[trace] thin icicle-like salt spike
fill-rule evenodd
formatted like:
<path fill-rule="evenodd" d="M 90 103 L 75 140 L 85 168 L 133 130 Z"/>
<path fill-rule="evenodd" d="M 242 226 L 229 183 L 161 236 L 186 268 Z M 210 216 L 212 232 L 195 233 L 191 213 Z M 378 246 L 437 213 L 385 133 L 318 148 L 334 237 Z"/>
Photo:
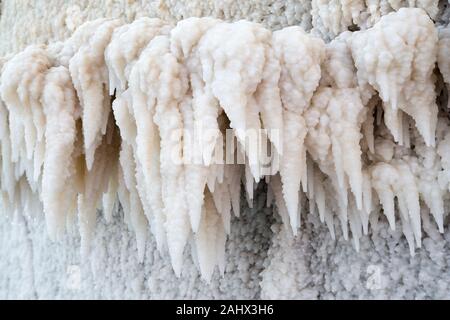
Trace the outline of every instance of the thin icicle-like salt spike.
<path fill-rule="evenodd" d="M 233 212 L 236 217 L 240 217 L 240 204 L 241 186 L 242 166 L 238 165 L 240 166 L 232 166 L 228 172 L 230 172 L 231 170 L 230 176 L 227 176 L 229 183 L 228 181 L 228 186 L 231 197 L 232 206 Z"/>
<path fill-rule="evenodd" d="M 217 211 L 210 193 L 208 191 L 205 195 L 205 202 L 204 211 L 198 232 L 195 236 L 196 251 L 197 253 L 202 279 L 209 283 L 210 281 L 216 265 L 223 269 L 223 260 L 225 249 L 225 235 L 222 221 Z"/>
<path fill-rule="evenodd" d="M 227 185 L 223 183 L 217 185 L 217 191 L 212 194 L 215 205 L 218 212 L 221 217 L 223 226 L 227 235 L 230 234 L 231 222 L 231 201 Z"/>
<path fill-rule="evenodd" d="M 116 208 L 116 202 L 118 190 L 118 179 L 119 181 L 118 174 L 118 168 L 117 170 L 113 169 L 112 176 L 108 184 L 107 192 L 103 194 L 102 199 L 102 207 L 106 222 L 110 222 L 112 221 L 113 213 Z"/>
<path fill-rule="evenodd" d="M 102 195 L 108 191 L 108 185 L 111 178 L 110 174 L 117 166 L 116 162 L 117 160 L 119 146 L 118 139 L 112 117 L 109 118 L 106 135 L 104 135 L 102 141 L 96 151 L 92 168 L 89 171 L 85 165 L 82 168 L 82 172 L 78 173 L 83 176 L 81 182 L 81 190 L 78 196 L 78 213 L 81 238 L 81 253 L 83 258 L 86 258 L 90 250 L 90 245 L 95 227 L 96 222 L 97 210 L 101 205 Z M 112 135 L 112 139 L 108 142 L 108 135 Z"/>
<path fill-rule="evenodd" d="M 444 202 L 445 184 L 441 186 L 440 175 L 445 176 L 445 166 L 444 161 L 441 160 L 440 155 L 441 152 L 446 153 L 441 147 L 446 143 L 444 138 L 438 136 L 438 144 L 437 148 L 428 147 L 422 142 L 416 140 L 416 144 L 415 149 L 419 157 L 409 159 L 412 172 L 416 175 L 417 185 L 421 198 L 429 209 L 432 214 L 437 225 L 439 232 L 443 233 L 444 229 Z M 438 133 L 439 136 L 442 134 Z"/>
<path fill-rule="evenodd" d="M 360 215 L 353 202 L 353 200 L 350 204 L 349 209 L 349 220 L 350 230 L 352 234 L 353 245 L 354 245 L 356 251 L 359 252 L 360 246 L 359 240 L 362 235 L 361 228 L 362 230 L 362 224 L 360 219 Z"/>
<path fill-rule="evenodd" d="M 254 189 L 254 181 L 253 177 L 252 172 L 248 164 L 245 165 L 244 174 L 244 181 L 247 200 L 248 206 L 253 209 Z"/>
<path fill-rule="evenodd" d="M 119 158 L 119 162 L 121 167 L 122 180 L 124 184 L 121 188 L 123 194 L 122 197 L 126 197 L 126 201 L 129 208 L 129 222 L 136 234 L 137 245 L 140 260 L 144 259 L 143 258 L 148 221 L 146 217 L 153 222 L 148 202 L 147 194 L 145 188 L 145 183 L 140 163 L 136 161 L 136 124 L 133 122 L 134 118 L 130 105 L 130 98 L 129 91 L 127 90 L 115 100 L 112 106 L 117 125 L 120 129 L 120 133 L 122 138 Z M 158 246 L 162 242 L 157 230 L 155 231 Z M 110 180 L 110 184 L 115 182 Z"/>
<path fill-rule="evenodd" d="M 414 175 L 412 173 L 408 164 L 400 162 L 396 166 L 398 171 L 401 178 L 398 182 L 402 183 L 396 187 L 397 199 L 404 199 L 409 219 L 414 237 L 416 241 L 417 247 L 421 248 L 421 223 L 420 212 L 419 193 L 415 179 Z"/>
<path fill-rule="evenodd" d="M 392 230 L 395 230 L 395 205 L 394 200 L 395 194 L 392 188 L 394 181 L 399 179 L 398 175 L 396 170 L 387 164 L 383 163 L 379 163 L 374 166 L 371 170 L 372 181 L 372 185 L 377 194 L 383 209 L 384 214 L 386 217 Z"/>
<path fill-rule="evenodd" d="M 368 233 L 369 216 L 373 209 L 373 205 L 372 200 L 373 202 L 372 191 L 372 186 L 370 176 L 367 170 L 363 170 L 362 176 L 363 180 L 362 186 L 363 190 L 363 206 L 362 210 L 359 211 L 361 216 L 361 220 L 363 231 L 363 232 L 366 236 Z"/>

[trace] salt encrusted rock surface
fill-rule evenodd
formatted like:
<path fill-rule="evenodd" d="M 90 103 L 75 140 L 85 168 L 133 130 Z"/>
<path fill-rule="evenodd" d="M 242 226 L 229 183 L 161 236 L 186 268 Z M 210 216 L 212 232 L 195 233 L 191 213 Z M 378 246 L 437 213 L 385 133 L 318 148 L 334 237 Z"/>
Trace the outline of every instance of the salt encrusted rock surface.
<path fill-rule="evenodd" d="M 423 246 L 414 257 L 410 256 L 407 244 L 399 231 L 390 231 L 386 221 L 380 222 L 378 231 L 360 239 L 360 252 L 355 254 L 354 249 L 349 242 L 344 240 L 338 230 L 337 241 L 332 240 L 327 231 L 325 226 L 321 225 L 316 216 L 309 215 L 301 235 L 296 239 L 279 225 L 274 226 L 275 234 L 268 254 L 267 265 L 263 272 L 263 280 L 261 284 L 261 297 L 267 299 L 450 299 L 450 282 L 448 278 L 448 271 L 450 267 L 449 246 L 450 234 L 448 230 L 443 234 L 439 234 L 435 228 L 424 227 Z"/>
<path fill-rule="evenodd" d="M 442 235 L 435 229 L 433 218 L 423 221 L 422 248 L 411 258 L 406 240 L 400 230 L 390 231 L 384 219 L 378 224 L 378 228 L 360 239 L 360 252 L 356 253 L 350 241 L 345 241 L 338 229 L 334 241 L 315 215 L 303 215 L 300 233 L 295 239 L 279 221 L 273 221 L 273 209 L 265 209 L 265 191 L 255 192 L 255 205 L 253 209 L 243 206 L 241 218 L 233 218 L 230 236 L 227 243 L 225 277 L 215 273 L 211 285 L 202 282 L 189 252 L 185 252 L 184 262 L 180 280 L 176 278 L 171 266 L 169 256 L 158 252 L 153 236 L 146 240 L 144 259 L 139 263 L 135 235 L 124 225 L 121 211 L 113 213 L 112 222 L 106 223 L 102 217 L 98 219 L 89 256 L 83 261 L 79 253 L 80 239 L 74 227 L 61 241 L 53 242 L 48 239 L 44 220 L 41 213 L 19 214 L 9 218 L 3 214 L 0 220 L 0 297 L 7 298 L 266 298 L 450 298 L 450 258 L 448 221 L 444 221 L 445 231 Z M 268 28 L 277 29 L 291 25 L 299 25 L 328 41 L 347 29 L 371 27 L 382 15 L 407 5 L 407 1 L 396 1 L 394 7 L 387 1 L 375 1 L 376 5 L 368 8 L 363 1 L 349 1 L 345 7 L 338 1 L 233 1 L 228 2 L 202 1 L 112 1 L 2 1 L 0 24 L 0 50 L 2 54 L 20 51 L 29 44 L 50 42 L 67 39 L 83 22 L 100 17 L 123 17 L 129 22 L 140 16 L 160 17 L 171 23 L 192 16 L 213 16 L 227 20 L 245 19 L 260 22 Z M 415 6 L 422 7 L 439 24 L 448 24 L 448 3 L 444 1 L 416 1 Z"/>
<path fill-rule="evenodd" d="M 270 227 L 273 222 L 271 209 L 265 207 L 264 193 L 252 208 L 245 210 L 240 218 L 232 220 L 232 231 L 226 245 L 226 263 L 225 276 L 221 277 L 217 271 L 209 285 L 200 279 L 198 268 L 193 261 L 190 250 L 186 250 L 181 278 L 177 278 L 172 269 L 168 254 L 162 255 L 157 251 L 153 236 L 146 243 L 146 249 L 143 262 L 139 262 L 134 234 L 124 223 L 122 210 L 115 212 L 112 223 L 105 222 L 103 218 L 98 218 L 96 231 L 93 240 L 97 244 L 92 247 L 90 256 L 86 260 L 82 260 L 79 252 L 80 238 L 76 227 L 68 231 L 61 241 L 51 241 L 46 235 L 46 227 L 42 216 L 25 216 L 18 214 L 13 219 L 2 215 L 0 219 L 0 271 L 0 299 L 32 298 L 47 299 L 237 299 L 254 299 L 260 297 L 260 281 L 272 234 Z"/>
<path fill-rule="evenodd" d="M 175 22 L 192 16 L 210 16 L 226 20 L 235 20 L 244 19 L 260 23 L 273 30 L 292 25 L 299 25 L 306 30 L 314 29 L 316 33 L 329 40 L 348 29 L 365 28 L 372 26 L 382 16 L 403 7 L 419 7 L 425 9 L 430 16 L 440 23 L 448 23 L 448 1 L 428 0 L 348 0 L 344 1 L 330 0 L 232 0 L 223 1 L 207 0 L 101 0 L 97 1 L 77 0 L 68 1 L 60 0 L 37 1 L 31 0 L 15 1 L 5 0 L 2 4 L 2 15 L 0 19 L 0 54 L 18 51 L 30 44 L 67 39 L 76 28 L 85 22 L 101 17 L 110 18 L 124 18 L 128 23 L 142 16 L 157 17 L 170 22 Z"/>

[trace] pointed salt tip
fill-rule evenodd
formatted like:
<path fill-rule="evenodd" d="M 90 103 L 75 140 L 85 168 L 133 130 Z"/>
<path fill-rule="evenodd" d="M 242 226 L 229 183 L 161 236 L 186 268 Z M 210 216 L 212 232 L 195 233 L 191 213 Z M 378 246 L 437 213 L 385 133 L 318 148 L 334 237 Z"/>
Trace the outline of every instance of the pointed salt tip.
<path fill-rule="evenodd" d="M 366 217 L 362 223 L 363 234 L 366 235 L 368 235 L 368 226 L 369 222 L 367 217 L 367 220 Z"/>
<path fill-rule="evenodd" d="M 191 228 L 194 233 L 197 233 L 199 229 L 201 218 L 201 209 L 197 210 L 199 211 L 195 210 L 191 211 L 189 215 L 190 225 L 191 223 Z M 194 213 L 192 212 L 200 212 L 200 214 Z"/>
<path fill-rule="evenodd" d="M 294 236 L 297 236 L 298 232 L 298 228 L 291 223 L 291 229 Z"/>
<path fill-rule="evenodd" d="M 85 158 L 86 162 L 86 166 L 88 171 L 91 171 L 93 165 L 94 159 L 94 154 L 91 153 L 93 152 L 86 152 Z"/>
<path fill-rule="evenodd" d="M 357 237 L 353 237 L 353 244 L 355 251 L 359 253 L 360 249 L 359 240 Z"/>
<path fill-rule="evenodd" d="M 427 138 L 429 139 L 424 139 L 427 147 L 435 147 L 435 138 L 434 136 L 432 137 Z"/>
<path fill-rule="evenodd" d="M 172 268 L 177 278 L 180 278 L 181 274 L 181 265 L 177 265 L 172 262 Z"/>
<path fill-rule="evenodd" d="M 349 239 L 348 232 L 343 232 L 343 236 L 345 241 L 348 241 Z"/>
<path fill-rule="evenodd" d="M 345 223 L 341 222 L 341 227 L 343 235 L 345 241 L 348 241 L 349 237 L 348 227 L 346 221 Z"/>
<path fill-rule="evenodd" d="M 198 232 L 200 223 L 200 219 L 196 220 L 192 221 L 191 219 L 191 228 L 194 234 L 196 234 Z"/>
<path fill-rule="evenodd" d="M 395 222 L 393 222 L 389 221 L 389 225 L 391 230 L 394 231 L 396 230 Z"/>
<path fill-rule="evenodd" d="M 204 152 L 202 158 L 203 158 L 203 162 L 205 166 L 210 166 L 211 164 L 211 160 L 212 156 L 207 152 Z"/>
<path fill-rule="evenodd" d="M 421 239 L 420 238 L 416 238 L 416 244 L 417 248 L 421 248 Z"/>
<path fill-rule="evenodd" d="M 302 179 L 301 184 L 303 192 L 306 193 L 308 192 L 307 183 L 307 178 L 303 178 L 305 179 Z"/>
<path fill-rule="evenodd" d="M 362 201 L 362 194 L 360 193 L 357 195 L 355 195 L 356 205 L 357 208 L 360 212 L 363 208 Z"/>
<path fill-rule="evenodd" d="M 229 236 L 231 233 L 231 225 L 229 220 L 225 225 L 225 221 L 224 223 L 224 227 L 226 235 Z"/>
<path fill-rule="evenodd" d="M 329 230 L 332 240 L 336 240 L 336 239 L 335 235 L 334 230 L 333 231 L 330 227 Z"/>
<path fill-rule="evenodd" d="M 385 210 L 385 215 L 388 221 L 389 226 L 392 231 L 394 231 L 396 230 L 395 221 L 395 216 L 393 212 L 386 212 Z"/>

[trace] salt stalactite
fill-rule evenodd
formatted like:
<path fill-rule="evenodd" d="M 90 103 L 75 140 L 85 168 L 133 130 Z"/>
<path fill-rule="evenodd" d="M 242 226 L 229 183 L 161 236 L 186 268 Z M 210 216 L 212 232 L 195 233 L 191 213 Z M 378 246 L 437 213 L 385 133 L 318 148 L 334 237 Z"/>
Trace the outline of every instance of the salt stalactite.
<path fill-rule="evenodd" d="M 142 113 L 143 103 L 136 94 L 132 96 L 136 89 L 131 83 L 131 73 L 142 52 L 154 37 L 161 34 L 167 34 L 170 30 L 171 26 L 159 19 L 141 18 L 132 23 L 116 28 L 105 51 L 105 60 L 109 73 L 109 85 L 110 95 L 115 94 L 116 98 L 113 103 L 114 115 L 122 137 L 120 156 L 120 164 L 118 192 L 119 199 L 128 215 L 129 222 L 136 234 L 140 259 L 143 259 L 147 225 L 147 221 L 151 222 L 153 232 L 156 237 L 160 251 L 165 243 L 164 229 L 162 228 L 161 205 L 156 206 L 149 197 L 156 192 L 149 186 L 156 183 L 149 175 L 148 169 L 145 160 L 138 156 L 144 153 L 150 154 L 145 147 L 151 137 L 140 131 L 148 125 L 144 122 L 154 123 L 152 119 Z M 138 130 L 140 139 L 137 139 Z"/>
<path fill-rule="evenodd" d="M 366 88 L 368 83 L 378 92 L 383 102 L 384 118 L 386 124 L 397 142 L 404 144 L 402 112 L 404 112 L 412 117 L 418 130 L 423 137 L 427 145 L 434 146 L 435 133 L 437 118 L 437 107 L 435 99 L 433 72 L 436 60 L 438 35 L 433 23 L 421 9 L 400 9 L 397 13 L 383 16 L 374 27 L 366 31 L 355 32 L 350 40 L 352 52 L 357 70 L 358 82 L 361 88 Z"/>
<path fill-rule="evenodd" d="M 392 228 L 395 226 L 395 208 L 394 199 L 397 199 L 398 206 L 400 213 L 403 231 L 409 243 L 412 255 L 414 251 L 414 238 L 419 248 L 421 244 L 420 207 L 419 200 L 419 192 L 415 182 L 415 178 L 411 171 L 407 162 L 400 160 L 392 160 L 390 164 L 381 162 L 372 167 L 371 171 L 373 186 L 377 193 L 383 206 L 384 212 Z"/>
<path fill-rule="evenodd" d="M 446 188 L 439 183 L 439 176 L 442 171 L 445 171 L 445 158 L 439 154 L 439 146 L 443 146 L 445 142 L 443 143 L 442 131 L 448 129 L 448 123 L 441 118 L 438 122 L 437 137 L 437 148 L 426 146 L 422 139 L 415 139 L 415 149 L 417 153 L 417 159 L 410 157 L 410 166 L 412 171 L 416 176 L 420 197 L 429 209 L 435 221 L 440 233 L 444 233 L 444 199 Z"/>
<path fill-rule="evenodd" d="M 421 8 L 434 20 L 439 11 L 439 0 L 433 0 L 344 0 L 311 0 L 311 14 L 313 30 L 313 34 L 319 34 L 325 39 L 330 40 L 337 36 L 341 33 L 354 28 L 365 30 L 373 26 L 384 16 L 405 7 L 416 8 Z"/>
<path fill-rule="evenodd" d="M 316 30 L 327 35 L 328 31 L 332 35 L 336 36 L 353 24 L 357 24 L 362 12 L 366 9 L 365 4 L 363 0 L 344 1 L 328 0 L 312 0 L 312 23 Z"/>
<path fill-rule="evenodd" d="M 63 231 L 66 220 L 66 214 L 76 210 L 77 189 L 74 182 L 76 181 L 75 144 L 77 137 L 77 121 L 80 117 L 81 112 L 72 83 L 69 72 L 65 66 L 50 68 L 45 77 L 45 84 L 42 95 L 43 110 L 46 118 L 45 135 L 45 155 L 42 182 L 42 200 L 47 220 L 47 226 L 50 236 L 54 237 Z"/>
<path fill-rule="evenodd" d="M 40 99 L 45 82 L 45 73 L 52 65 L 50 57 L 43 46 L 31 46 L 22 52 L 11 58 L 3 67 L 1 85 L 1 95 L 9 114 L 9 122 L 10 136 L 12 148 L 11 161 L 16 164 L 16 170 L 15 175 L 17 180 L 24 174 L 25 174 L 32 189 L 37 192 L 45 151 L 45 118 Z"/>
<path fill-rule="evenodd" d="M 220 129 L 217 119 L 219 112 L 219 106 L 211 91 L 203 79 L 203 68 L 200 60 L 199 43 L 206 32 L 221 21 L 210 18 L 191 18 L 180 22 L 176 26 L 171 32 L 171 52 L 184 64 L 189 76 L 188 80 L 192 94 L 192 99 L 183 104 L 181 110 L 185 133 L 191 136 L 185 138 L 183 148 L 183 158 L 187 160 L 185 164 L 185 195 L 191 227 L 194 232 L 198 231 L 200 223 L 204 201 L 204 193 L 209 173 L 211 160 L 216 146 L 217 138 Z"/>
<path fill-rule="evenodd" d="M 120 130 L 121 140 L 119 159 L 119 169 L 118 176 L 117 195 L 124 211 L 126 220 L 135 232 L 136 236 L 138 251 L 140 262 L 143 258 L 147 229 L 147 221 L 144 214 L 150 214 L 149 204 L 145 195 L 145 184 L 141 168 L 135 158 L 136 142 L 136 126 L 130 104 L 129 92 L 125 91 L 120 97 L 116 98 L 113 104 L 113 110 L 116 123 Z"/>
<path fill-rule="evenodd" d="M 304 117 L 304 113 L 310 102 L 314 92 L 319 83 L 321 72 L 320 66 L 325 50 L 323 41 L 318 38 L 312 38 L 299 27 L 290 27 L 274 33 L 273 38 L 274 47 L 281 66 L 281 73 L 279 83 L 283 109 L 283 154 L 280 165 L 280 173 L 283 186 L 283 193 L 293 232 L 296 233 L 300 224 L 298 211 L 300 186 L 302 181 L 306 190 L 306 151 L 304 142 L 307 132 L 307 127 Z"/>
<path fill-rule="evenodd" d="M 268 206 L 274 201 L 285 228 L 297 234 L 306 194 L 310 214 L 316 213 L 335 238 L 335 223 L 340 224 L 345 239 L 351 231 L 354 247 L 359 251 L 359 238 L 373 229 L 382 212 L 393 229 L 398 215 L 412 254 L 421 244 L 422 216 L 432 214 L 439 231 L 443 233 L 445 217 L 444 202 L 450 196 L 450 123 L 436 105 L 435 82 L 441 79 L 433 74 L 436 61 L 445 82 L 449 83 L 448 28 L 437 31 L 424 10 L 402 9 L 378 19 L 376 10 L 397 10 L 406 3 L 395 2 L 386 9 L 378 1 L 367 7 L 360 1 L 332 2 L 333 20 L 321 6 L 329 1 L 314 1 L 313 8 L 318 15 L 314 23 L 338 34 L 350 24 L 364 25 L 361 31 L 342 33 L 327 44 L 296 26 L 272 32 L 258 24 L 245 21 L 227 22 L 210 18 L 189 18 L 174 26 L 157 19 L 141 18 L 128 25 L 119 20 L 99 19 L 81 25 L 68 40 L 43 46 L 31 46 L 16 55 L 1 59 L 0 94 L 1 200 L 4 211 L 40 211 L 42 203 L 50 237 L 58 238 L 77 211 L 83 257 L 87 257 L 99 208 L 109 222 L 119 203 L 123 209 L 125 221 L 136 235 L 139 260 L 143 262 L 148 229 L 154 234 L 159 251 L 168 251 L 176 275 L 182 275 L 184 248 L 190 244 L 203 280 L 210 281 L 216 268 L 223 274 L 225 267 L 225 241 L 231 227 L 231 215 L 239 216 L 241 189 L 251 207 L 256 183 L 264 180 L 268 185 Z M 375 20 L 363 22 L 358 20 L 367 9 Z M 430 14 L 435 3 L 423 2 Z M 272 154 L 268 161 L 263 140 Z"/>
<path fill-rule="evenodd" d="M 220 23 L 211 28 L 201 39 L 198 49 L 203 72 L 203 80 L 230 121 L 230 126 L 234 131 L 240 146 L 248 159 L 248 168 L 257 183 L 262 178 L 259 147 L 255 152 L 251 152 L 252 147 L 247 140 L 247 135 L 254 132 L 259 133 L 262 128 L 261 122 L 265 122 L 266 129 L 278 129 L 282 122 L 281 104 L 277 100 L 277 92 L 271 92 L 268 83 L 276 83 L 277 67 L 273 65 L 275 61 L 271 44 L 271 32 L 258 24 L 245 21 L 239 21 L 234 23 Z M 258 103 L 258 100 L 267 99 L 266 94 L 274 104 Z M 280 149 L 279 142 L 271 140 L 276 150 Z M 269 79 L 275 75 L 275 79 Z"/>
<path fill-rule="evenodd" d="M 160 157 L 161 191 L 164 207 L 164 212 L 166 219 L 165 224 L 168 248 L 175 272 L 178 276 L 181 272 L 183 253 L 190 231 L 189 220 L 185 198 L 182 153 L 183 148 L 182 135 L 183 122 L 180 107 L 188 89 L 186 73 L 170 50 L 170 42 L 168 36 L 157 36 L 150 44 L 151 58 L 154 65 L 152 71 L 154 82 L 152 86 L 154 97 L 154 107 L 155 113 L 153 119 L 158 129 L 160 138 Z"/>
<path fill-rule="evenodd" d="M 79 190 L 77 202 L 81 239 L 81 248 L 83 257 L 86 257 L 89 251 L 89 245 L 95 226 L 97 209 L 101 206 L 102 198 L 107 212 L 112 210 L 111 206 L 113 201 L 104 195 L 110 193 L 114 195 L 114 187 L 117 183 L 117 155 L 115 155 L 117 147 L 117 134 L 111 114 L 111 102 L 109 94 L 108 70 L 105 61 L 104 53 L 114 30 L 123 23 L 119 20 L 98 19 L 81 26 L 56 52 L 57 62 L 68 67 L 81 108 L 82 134 L 78 141 L 82 140 L 82 156 L 77 160 L 79 181 Z M 85 165 L 79 162 L 84 161 Z M 112 188 L 111 192 L 107 192 Z"/>
<path fill-rule="evenodd" d="M 166 232 L 164 227 L 165 217 L 163 210 L 163 203 L 161 192 L 160 155 L 160 147 L 159 134 L 153 119 L 155 112 L 154 103 L 155 95 L 151 87 L 153 79 L 151 71 L 154 66 L 152 59 L 152 54 L 151 47 L 147 46 L 142 52 L 130 74 L 129 85 L 129 91 L 130 99 L 128 111 L 123 110 L 126 123 L 126 127 L 119 124 L 122 136 L 125 134 L 130 136 L 130 138 L 124 138 L 132 143 L 134 138 L 136 146 L 134 160 L 139 171 L 136 171 L 136 178 L 142 174 L 145 192 L 140 194 L 141 201 L 148 212 L 145 212 L 155 236 L 159 251 L 166 247 Z M 114 108 L 115 113 L 120 108 Z"/>
<path fill-rule="evenodd" d="M 361 157 L 362 151 L 360 147 L 361 129 L 367 117 L 367 111 L 361 99 L 357 85 L 356 73 L 347 42 L 352 35 L 348 32 L 341 35 L 326 45 L 321 82 L 305 114 L 308 133 L 305 141 L 308 152 L 311 158 L 317 165 L 308 165 L 308 194 L 311 202 L 316 203 L 321 221 L 326 221 L 330 231 L 334 233 L 333 212 L 338 215 L 345 239 L 348 234 L 348 220 L 353 233 L 355 233 L 358 225 L 362 226 L 367 224 L 368 214 L 367 210 L 368 204 L 363 204 L 363 190 L 364 180 L 363 165 Z M 331 193 L 335 195 L 337 205 L 324 204 Z M 323 173 L 331 183 L 332 189 L 320 186 L 324 183 Z M 358 246 L 358 236 L 354 236 L 355 245 Z M 350 188 L 352 197 L 347 194 Z"/>
<path fill-rule="evenodd" d="M 82 107 L 83 133 L 86 157 L 86 162 L 88 170 L 92 168 L 95 152 L 105 134 L 111 107 L 111 103 L 109 97 L 109 91 L 108 70 L 105 61 L 104 52 L 111 38 L 113 30 L 123 23 L 119 20 L 107 20 L 100 24 L 94 33 L 85 41 L 74 55 L 69 62 L 69 69 Z"/>
<path fill-rule="evenodd" d="M 226 236 L 221 218 L 218 213 L 210 193 L 208 191 L 205 196 L 205 204 L 199 229 L 195 236 L 196 253 L 198 258 L 202 278 L 209 282 L 213 273 L 214 269 L 217 263 L 222 274 L 224 273 L 225 263 L 225 246 Z"/>
<path fill-rule="evenodd" d="M 348 218 L 347 216 L 348 200 L 347 190 L 350 188 L 355 199 L 357 208 L 362 210 L 362 175 L 361 152 L 359 144 L 361 136 L 360 131 L 365 118 L 365 110 L 357 90 L 353 88 L 337 89 L 324 87 L 317 91 L 305 116 L 308 129 L 308 135 L 306 139 L 306 145 L 312 158 L 318 165 L 321 171 L 329 177 L 334 187 L 338 202 L 338 211 L 344 235 L 346 238 Z"/>

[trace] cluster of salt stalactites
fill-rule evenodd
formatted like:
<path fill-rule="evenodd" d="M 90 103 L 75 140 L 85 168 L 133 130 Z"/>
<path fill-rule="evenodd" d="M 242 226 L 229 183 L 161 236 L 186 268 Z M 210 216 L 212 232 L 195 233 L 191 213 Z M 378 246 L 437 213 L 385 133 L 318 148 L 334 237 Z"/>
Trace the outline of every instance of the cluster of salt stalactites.
<path fill-rule="evenodd" d="M 268 182 L 269 206 L 273 198 L 284 223 L 295 233 L 299 230 L 303 193 L 309 199 L 309 215 L 316 209 L 334 237 L 336 224 L 340 224 L 344 237 L 348 238 L 348 225 L 357 251 L 359 237 L 368 232 L 369 221 L 374 227 L 382 211 L 394 229 L 397 211 L 412 253 L 421 240 L 421 215 L 431 211 L 442 233 L 444 220 L 443 202 L 450 187 L 450 147 L 449 124 L 445 117 L 438 117 L 433 69 L 437 60 L 448 83 L 448 30 L 442 30 L 440 43 L 434 24 L 422 9 L 403 9 L 384 17 L 370 30 L 344 33 L 328 44 L 295 26 L 272 32 L 258 24 L 245 21 L 230 23 L 210 18 L 190 18 L 172 26 L 158 19 L 142 18 L 126 25 L 119 20 L 100 19 L 83 24 L 67 41 L 46 46 L 32 46 L 17 55 L 2 59 L 0 118 L 2 204 L 6 211 L 36 209 L 42 202 L 50 237 L 57 238 L 78 212 L 82 252 L 86 256 L 95 225 L 97 209 L 101 208 L 108 221 L 119 202 L 126 221 L 136 233 L 138 253 L 142 261 L 148 229 L 154 234 L 159 250 L 168 250 L 176 274 L 181 275 L 184 248 L 189 242 L 203 278 L 209 281 L 217 265 L 223 274 L 225 263 L 225 243 L 232 214 L 239 216 L 241 184 L 251 206 L 255 184 L 264 179 Z M 241 163 L 226 161 L 231 148 L 232 156 L 246 160 Z M 257 142 L 249 140 L 249 133 L 256 133 Z M 271 157 L 267 162 L 266 149 L 270 149 Z"/>
<path fill-rule="evenodd" d="M 372 27 L 381 17 L 405 7 L 414 8 L 421 8 L 434 20 L 439 12 L 439 0 L 345 0 L 310 0 L 311 10 L 311 21 L 314 33 L 318 34 L 327 39 L 333 39 L 341 33 L 350 29 L 366 29 Z"/>

